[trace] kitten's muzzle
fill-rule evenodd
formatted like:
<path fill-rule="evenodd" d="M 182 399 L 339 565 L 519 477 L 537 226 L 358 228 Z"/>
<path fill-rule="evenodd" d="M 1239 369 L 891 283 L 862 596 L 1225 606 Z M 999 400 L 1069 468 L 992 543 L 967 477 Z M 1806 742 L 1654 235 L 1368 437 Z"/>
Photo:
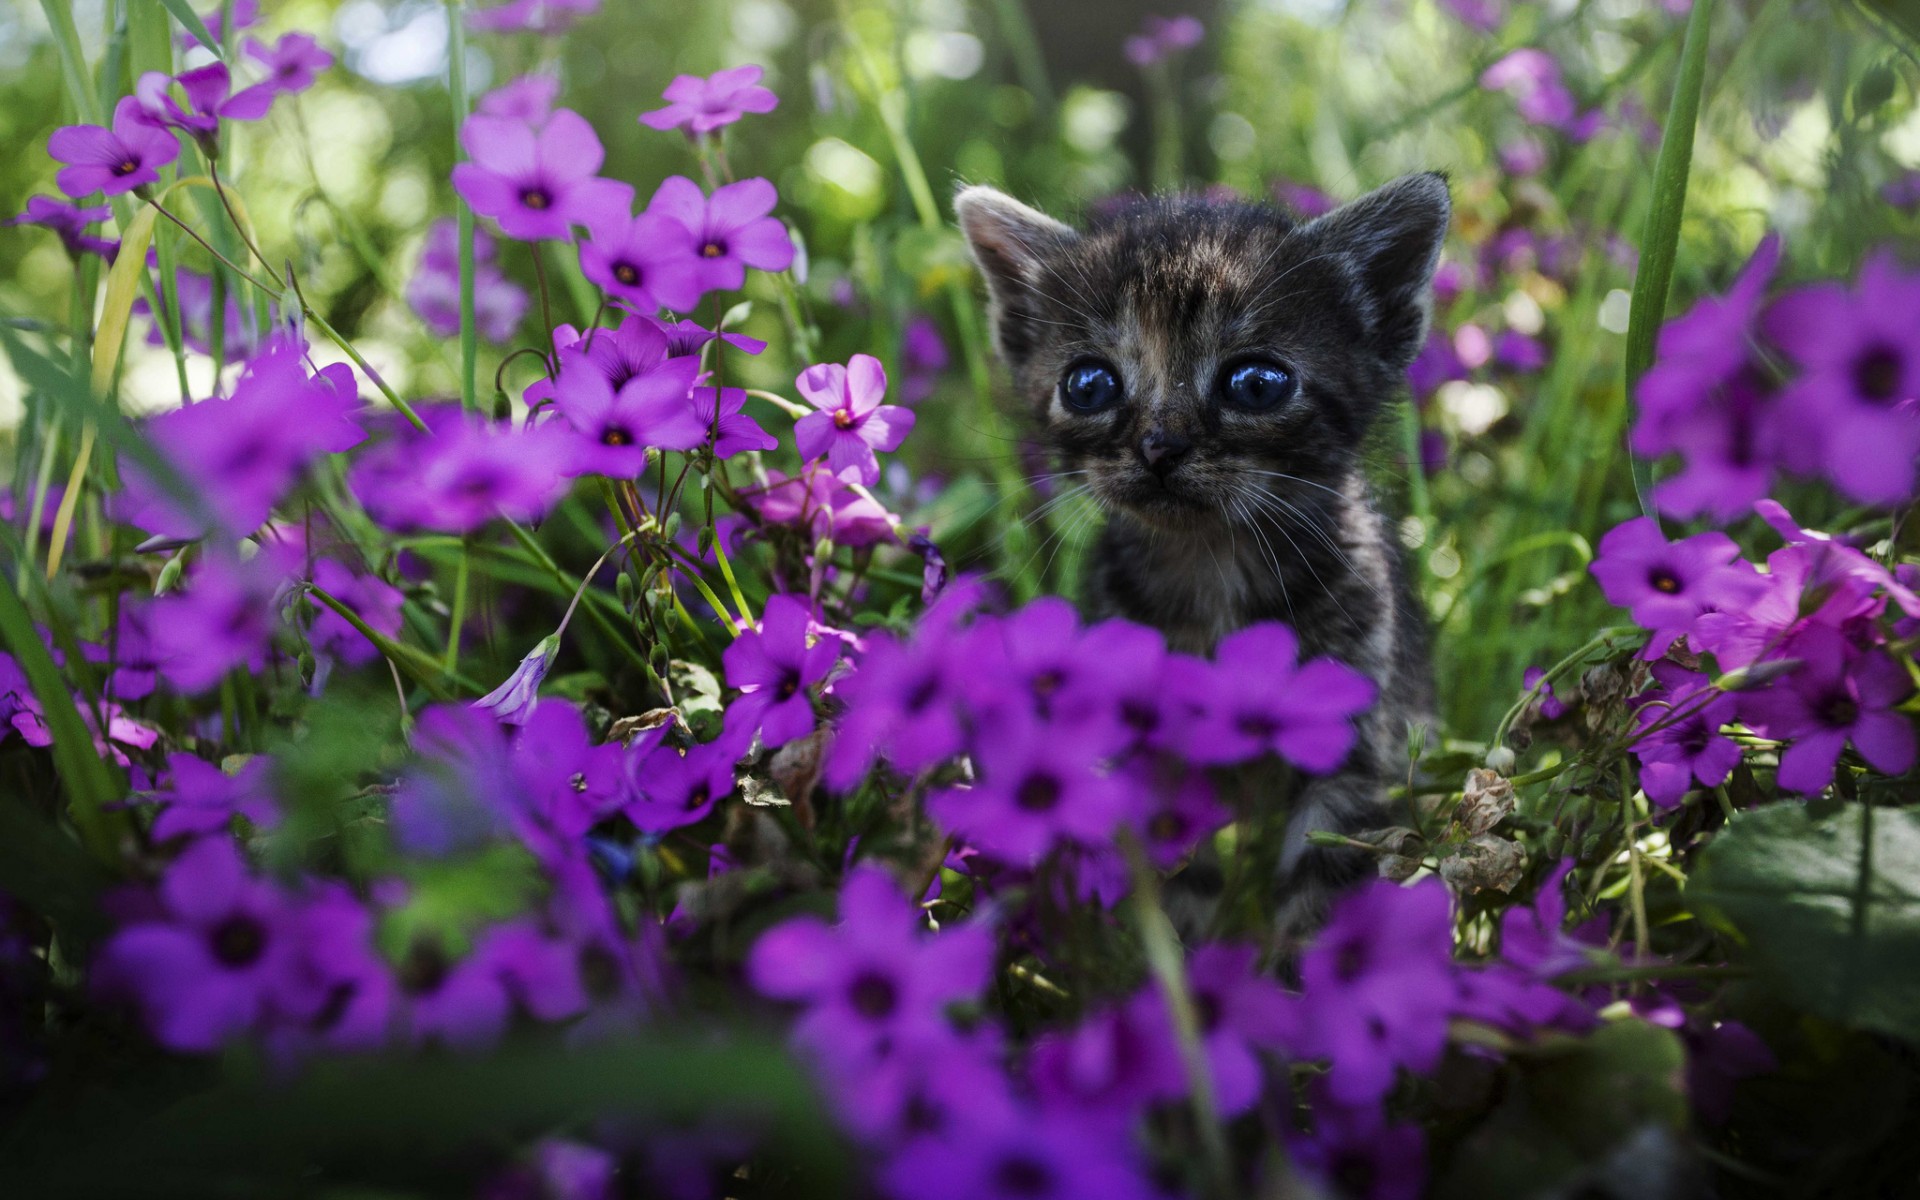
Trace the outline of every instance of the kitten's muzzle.
<path fill-rule="evenodd" d="M 1163 478 L 1182 462 L 1192 448 L 1192 441 L 1185 437 L 1169 433 L 1157 427 L 1148 432 L 1139 443 L 1139 456 L 1144 467 L 1155 475 Z"/>

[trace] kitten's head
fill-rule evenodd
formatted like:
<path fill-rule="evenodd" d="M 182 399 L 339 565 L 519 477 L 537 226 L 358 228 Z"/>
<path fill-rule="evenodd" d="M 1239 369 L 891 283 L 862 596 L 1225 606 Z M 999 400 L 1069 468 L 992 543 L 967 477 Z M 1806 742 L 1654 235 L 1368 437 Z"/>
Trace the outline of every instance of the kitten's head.
<path fill-rule="evenodd" d="M 1242 511 L 1246 493 L 1289 491 L 1281 475 L 1329 485 L 1352 468 L 1377 413 L 1396 395 L 1425 338 L 1431 310 L 1430 286 L 1450 215 L 1449 191 L 1441 175 L 1408 176 L 1317 220 L 1299 225 L 1274 207 L 1180 199 L 1145 200 L 1080 232 L 987 187 L 966 187 L 955 200 L 959 223 L 989 284 L 996 340 L 1021 396 L 1064 468 L 1084 470 L 1097 498 L 1157 526 L 1183 526 L 1199 518 Z"/>

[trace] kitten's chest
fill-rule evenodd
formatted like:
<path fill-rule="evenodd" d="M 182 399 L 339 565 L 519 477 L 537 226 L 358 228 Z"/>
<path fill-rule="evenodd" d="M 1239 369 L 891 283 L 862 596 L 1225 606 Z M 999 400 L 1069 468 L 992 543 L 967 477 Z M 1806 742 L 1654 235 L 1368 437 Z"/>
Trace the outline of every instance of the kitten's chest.
<path fill-rule="evenodd" d="M 1103 538 L 1088 581 L 1090 607 L 1102 615 L 1118 615 L 1160 628 L 1176 651 L 1206 655 L 1227 635 L 1262 621 L 1283 621 L 1296 630 L 1304 656 L 1332 655 L 1380 679 L 1393 658 L 1394 618 L 1391 609 L 1391 562 L 1377 516 L 1369 511 L 1313 528 L 1224 526 L 1177 535 L 1112 524 Z"/>

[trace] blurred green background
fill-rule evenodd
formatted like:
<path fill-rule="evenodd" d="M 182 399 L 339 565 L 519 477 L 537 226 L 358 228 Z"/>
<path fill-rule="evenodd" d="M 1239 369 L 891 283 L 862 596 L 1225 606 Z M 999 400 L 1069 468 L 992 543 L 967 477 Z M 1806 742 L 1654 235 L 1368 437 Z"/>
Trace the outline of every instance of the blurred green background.
<path fill-rule="evenodd" d="M 1379 481 L 1403 523 L 1438 630 L 1443 690 L 1454 731 L 1481 737 L 1516 693 L 1523 668 L 1556 660 L 1607 618 L 1584 569 L 1592 539 L 1639 508 L 1623 438 L 1631 413 L 1620 378 L 1628 293 L 1685 18 L 1663 0 L 1557 0 L 1506 5 L 1497 30 L 1477 30 L 1436 0 L 1265 0 L 1197 6 L 1207 39 L 1147 75 L 1125 60 L 1121 41 L 1160 5 L 1104 0 L 721 0 L 698 4 L 607 2 L 565 38 L 473 34 L 470 73 L 476 93 L 532 68 L 554 69 L 608 146 L 606 173 L 634 183 L 643 199 L 664 176 L 699 173 L 685 141 L 635 124 L 674 74 L 762 62 L 781 107 L 734 128 L 726 151 L 736 173 L 770 177 L 806 250 L 793 292 L 756 277 L 744 328 L 775 343 L 750 369 L 753 385 L 787 391 L 806 347 L 820 360 L 874 352 L 900 377 L 903 333 L 916 318 L 931 319 L 950 351 L 890 494 L 911 523 L 928 524 L 957 566 L 997 571 L 1016 594 L 1071 589 L 1078 549 L 1067 513 L 1047 532 L 1017 524 L 1034 503 L 1011 480 L 1028 467 L 1020 430 L 986 395 L 969 264 L 945 218 L 956 181 L 987 181 L 1064 215 L 1131 188 L 1225 186 L 1253 196 L 1303 184 L 1345 200 L 1410 169 L 1449 170 L 1459 208 L 1451 257 L 1467 269 L 1465 289 L 1442 309 L 1442 328 L 1535 337 L 1547 351 L 1542 368 L 1510 371 L 1491 361 L 1430 399 L 1412 425 L 1383 430 Z M 431 0 L 265 0 L 263 32 L 311 31 L 341 60 L 300 102 L 237 134 L 229 168 L 268 248 L 295 261 L 310 296 L 397 389 L 414 399 L 451 394 L 458 348 L 428 334 L 403 297 L 430 220 L 453 213 L 447 10 Z M 1920 166 L 1919 66 L 1881 5 L 1825 0 L 1722 0 L 1715 15 L 1709 75 L 1674 292 L 1674 312 L 1727 280 L 1768 227 L 1784 233 L 1792 277 L 1847 276 L 1876 245 L 1911 247 L 1920 224 L 1881 190 Z M 0 212 L 53 188 L 45 136 L 70 119 L 42 5 L 20 0 L 0 10 Z M 1583 144 L 1525 124 L 1508 95 L 1479 86 L 1483 69 L 1520 46 L 1550 52 L 1580 104 L 1608 113 L 1609 129 Z M 63 321 L 72 277 L 56 241 L 39 229 L 0 229 L 0 314 L 17 321 Z M 127 368 L 129 404 L 151 408 L 179 401 L 172 357 L 141 346 Z M 88 0 L 70 5 L 90 61 L 109 54 L 128 7 L 160 0 Z M 502 246 L 502 268 L 532 291 L 526 248 Z M 18 421 L 20 385 L 0 367 L 0 412 Z M 577 290 L 557 287 L 555 319 L 584 321 Z M 1433 444 L 1430 472 L 1413 470 L 1407 449 L 1418 432 Z M 1812 495 L 1801 514 L 1811 524 L 1838 515 Z M 538 308 L 522 323 L 516 345 L 538 344 Z M 483 382 L 513 347 L 483 347 Z"/>

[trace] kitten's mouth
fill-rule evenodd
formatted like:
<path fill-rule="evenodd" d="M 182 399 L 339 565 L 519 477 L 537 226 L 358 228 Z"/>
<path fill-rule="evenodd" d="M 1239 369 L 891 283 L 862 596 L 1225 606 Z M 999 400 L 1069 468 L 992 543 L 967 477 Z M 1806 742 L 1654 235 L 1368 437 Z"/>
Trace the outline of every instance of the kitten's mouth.
<path fill-rule="evenodd" d="M 1160 525 L 1186 524 L 1215 507 L 1193 483 L 1178 472 L 1165 476 L 1139 471 L 1107 473 L 1097 478 L 1096 490 L 1110 506 L 1119 508 L 1151 524 Z"/>

